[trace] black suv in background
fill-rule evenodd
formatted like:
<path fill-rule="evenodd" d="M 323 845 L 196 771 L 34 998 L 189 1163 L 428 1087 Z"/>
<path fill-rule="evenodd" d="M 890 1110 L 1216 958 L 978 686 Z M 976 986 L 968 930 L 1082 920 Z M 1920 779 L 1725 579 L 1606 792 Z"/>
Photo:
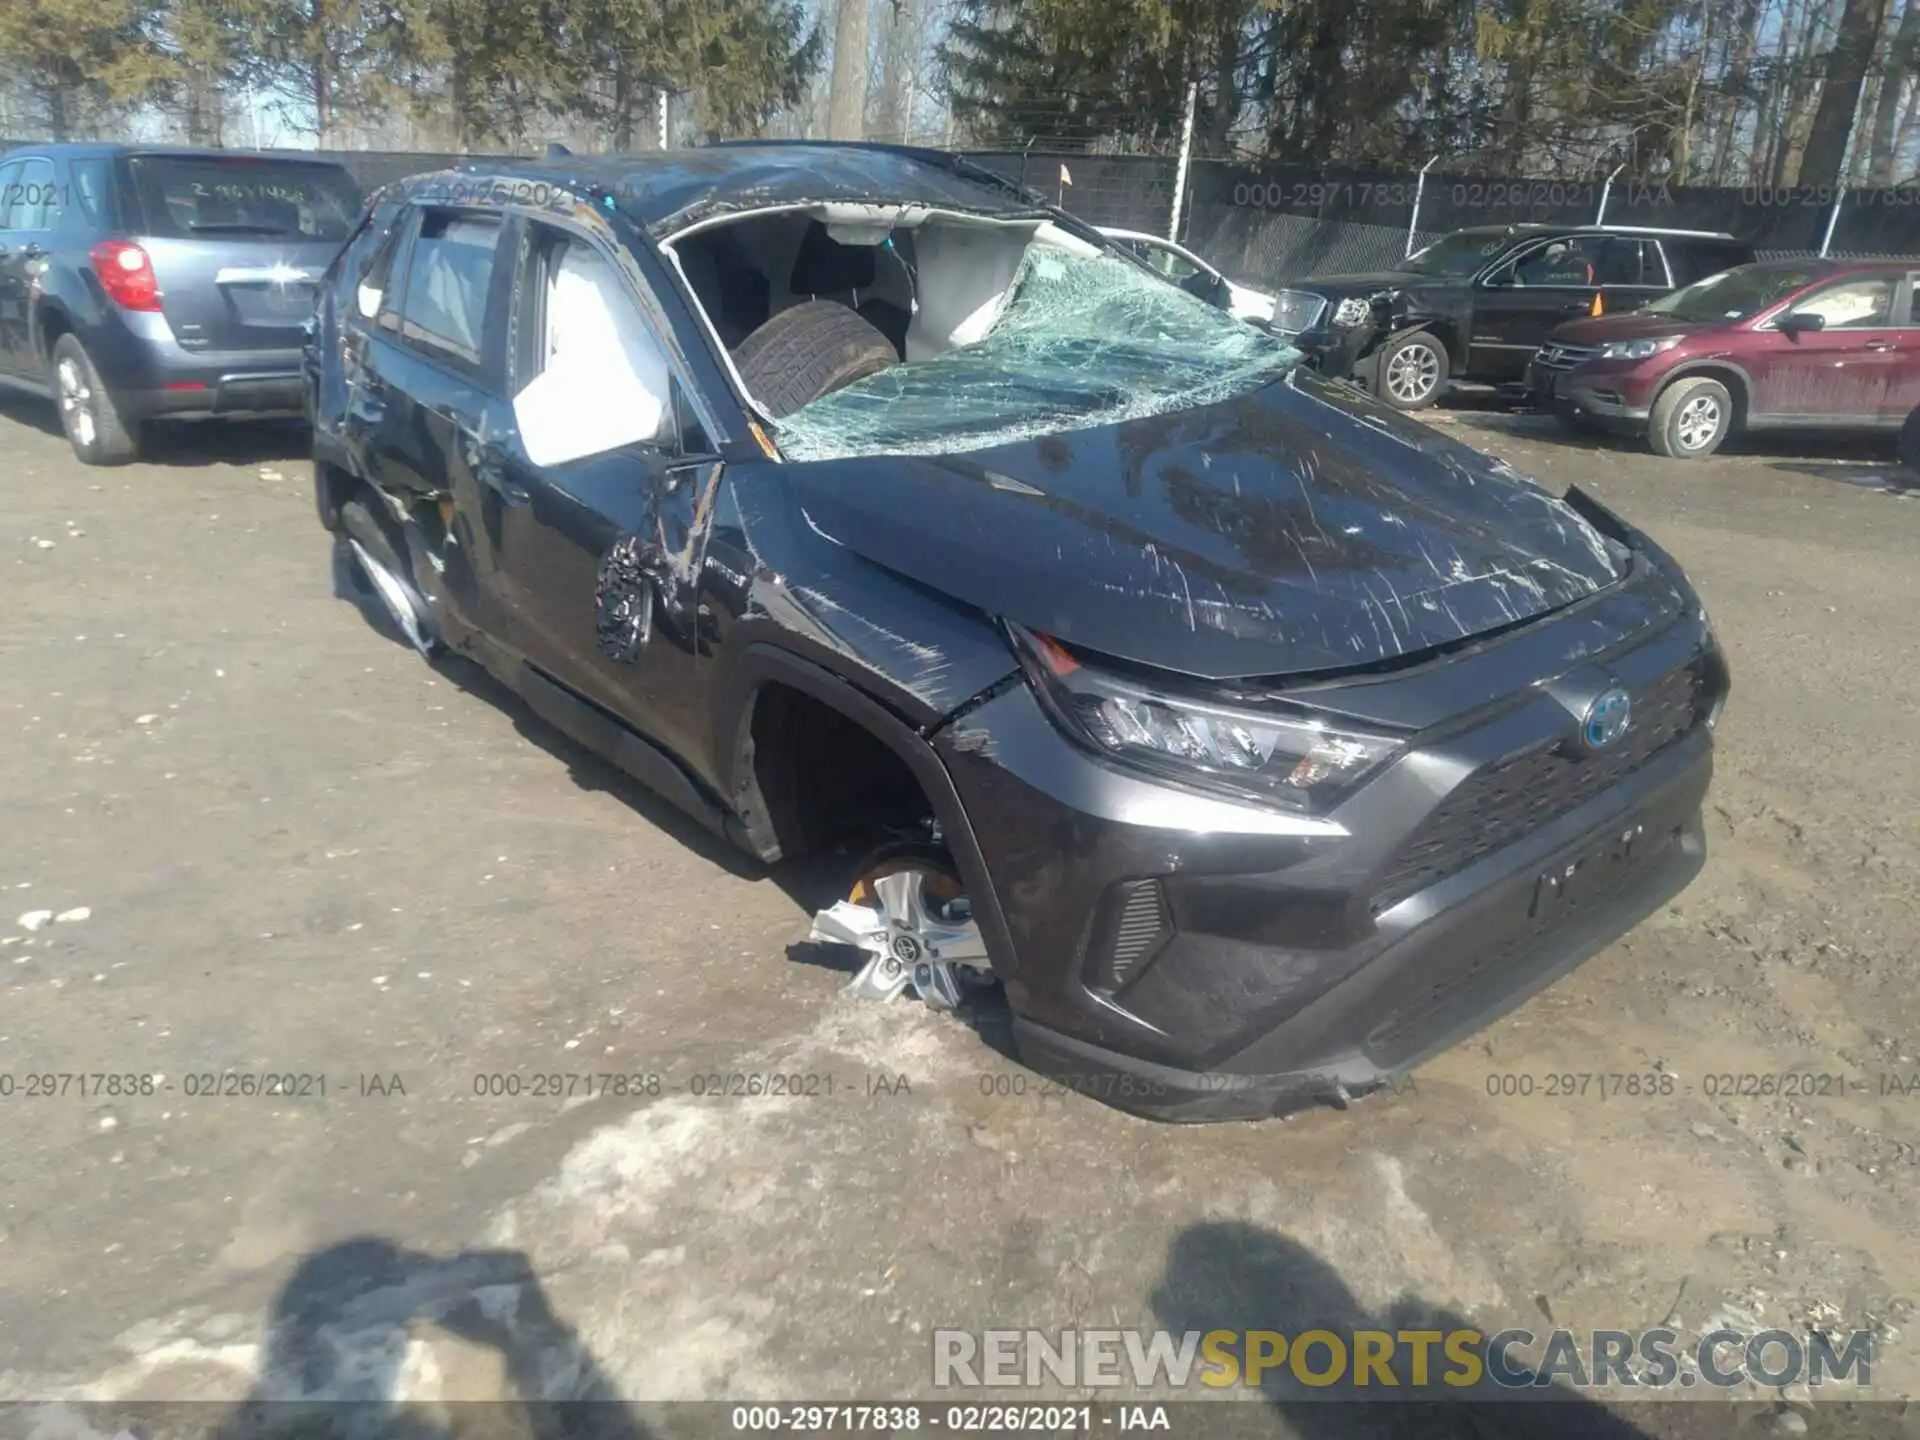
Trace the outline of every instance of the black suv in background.
<path fill-rule="evenodd" d="M 975 985 L 1003 984 L 1026 1061 L 1104 1099 L 1168 1119 L 1250 1116 L 1372 1089 L 1517 1002 L 1669 901 L 1704 861 L 1700 813 L 1726 671 L 1698 598 L 1658 546 L 1584 495 L 1561 496 L 1299 364 L 1296 349 L 1184 291 L 1087 226 L 960 157 L 897 147 L 788 143 L 451 171 L 383 190 L 325 281 L 309 346 L 318 505 L 343 573 L 425 654 L 452 648 L 485 665 L 540 714 L 764 861 L 845 855 L 846 897 L 815 914 L 813 938 L 858 952 L 855 994 L 957 1007 Z"/>
<path fill-rule="evenodd" d="M 363 196 L 345 169 L 328 163 L 232 151 L 70 144 L 26 147 L 0 156 L 0 382 L 55 399 L 65 432 L 80 460 L 94 465 L 127 461 L 137 453 L 142 421 L 154 419 L 300 412 L 302 325 L 312 311 L 315 284 L 358 218 Z"/>
<path fill-rule="evenodd" d="M 1443 397 L 1452 379 L 1499 384 L 1523 381 L 1528 363 L 1554 329 L 1573 318 L 1627 311 L 1700 279 L 1755 260 L 1753 248 L 1727 234 L 1617 226 L 1518 225 L 1470 228 L 1448 234 L 1388 271 L 1306 278 L 1279 290 L 1273 326 L 1328 373 L 1357 378 L 1388 404 L 1403 410 L 1422 409 Z"/>

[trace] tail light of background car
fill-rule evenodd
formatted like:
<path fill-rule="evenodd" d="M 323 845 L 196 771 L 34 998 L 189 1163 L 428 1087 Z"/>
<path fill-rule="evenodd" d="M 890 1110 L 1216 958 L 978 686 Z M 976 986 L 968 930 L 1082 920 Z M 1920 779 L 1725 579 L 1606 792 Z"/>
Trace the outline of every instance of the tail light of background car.
<path fill-rule="evenodd" d="M 98 244 L 90 251 L 90 259 L 105 291 L 115 303 L 128 310 L 154 312 L 161 310 L 157 278 L 149 256 L 139 245 L 123 241 L 108 240 Z"/>

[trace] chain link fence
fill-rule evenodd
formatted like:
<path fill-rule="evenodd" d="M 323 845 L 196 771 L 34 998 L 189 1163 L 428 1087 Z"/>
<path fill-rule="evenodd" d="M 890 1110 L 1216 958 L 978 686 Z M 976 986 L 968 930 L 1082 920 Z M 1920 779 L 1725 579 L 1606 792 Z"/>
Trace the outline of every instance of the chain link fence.
<path fill-rule="evenodd" d="M 965 152 L 1093 224 L 1175 236 L 1237 281 L 1263 287 L 1308 275 L 1381 271 L 1440 235 L 1466 226 L 1531 223 L 1594 223 L 1721 231 L 1748 241 L 1764 257 L 1827 253 L 1837 257 L 1920 256 L 1920 184 L 1835 193 L 1823 187 L 1684 188 L 1636 178 L 1551 180 L 1431 173 L 1335 171 L 1200 158 L 1183 164 L 1178 156 L 1105 154 L 1036 148 Z M 288 151 L 273 153 L 338 161 L 369 191 L 394 179 L 488 157 L 400 151 Z M 0 140 L 0 152 L 23 142 Z"/>

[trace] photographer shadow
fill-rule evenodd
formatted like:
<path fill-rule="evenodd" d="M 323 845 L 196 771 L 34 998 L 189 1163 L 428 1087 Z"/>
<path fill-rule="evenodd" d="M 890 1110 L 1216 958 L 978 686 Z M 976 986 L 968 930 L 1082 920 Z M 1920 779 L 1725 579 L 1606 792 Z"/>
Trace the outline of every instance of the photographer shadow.
<path fill-rule="evenodd" d="M 649 1435 L 575 1331 L 555 1313 L 527 1257 L 519 1251 L 468 1251 L 443 1260 L 374 1237 L 340 1243 L 305 1257 L 279 1293 L 270 1319 L 265 1354 L 251 1392 L 210 1429 L 209 1440 L 612 1440 L 649 1440 Z"/>
<path fill-rule="evenodd" d="M 1448 1384 L 1445 1375 L 1459 1372 L 1437 1343 L 1430 1348 L 1427 1385 L 1411 1386 L 1405 1346 L 1395 1346 L 1393 1367 L 1398 1387 L 1354 1386 L 1350 1366 L 1338 1383 L 1321 1387 L 1305 1384 L 1284 1363 L 1261 1375 L 1255 1388 L 1266 1403 L 1248 1414 L 1245 1403 L 1221 1402 L 1221 1423 L 1208 1432 L 1229 1435 L 1284 1435 L 1306 1440 L 1632 1440 L 1652 1440 L 1651 1435 L 1614 1412 L 1564 1387 L 1498 1387 L 1484 1374 L 1472 1385 Z M 1407 1296 L 1383 1314 L 1368 1314 L 1332 1267 L 1292 1240 L 1257 1226 L 1234 1221 L 1192 1225 L 1177 1236 L 1150 1300 L 1158 1325 L 1174 1333 L 1267 1330 L 1292 1338 L 1311 1330 L 1329 1331 L 1351 1346 L 1354 1332 L 1451 1331 L 1474 1328 L 1463 1317 Z M 1326 1372 L 1330 1362 L 1326 1348 L 1315 1347 L 1310 1374 Z M 1514 1378 L 1536 1379 L 1514 1362 Z"/>

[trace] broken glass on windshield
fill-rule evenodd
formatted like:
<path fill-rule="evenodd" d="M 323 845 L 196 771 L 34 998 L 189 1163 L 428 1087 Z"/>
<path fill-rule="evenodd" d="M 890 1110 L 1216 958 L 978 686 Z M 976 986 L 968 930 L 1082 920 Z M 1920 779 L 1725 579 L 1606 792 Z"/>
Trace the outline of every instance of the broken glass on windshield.
<path fill-rule="evenodd" d="M 1298 351 L 1120 258 L 1035 243 L 1022 259 L 1000 314 L 980 340 L 866 377 L 797 410 L 779 423 L 775 432 L 783 452 L 797 461 L 889 454 L 953 453 L 1211 404 L 1254 390 L 1281 376 L 1301 358 Z"/>

